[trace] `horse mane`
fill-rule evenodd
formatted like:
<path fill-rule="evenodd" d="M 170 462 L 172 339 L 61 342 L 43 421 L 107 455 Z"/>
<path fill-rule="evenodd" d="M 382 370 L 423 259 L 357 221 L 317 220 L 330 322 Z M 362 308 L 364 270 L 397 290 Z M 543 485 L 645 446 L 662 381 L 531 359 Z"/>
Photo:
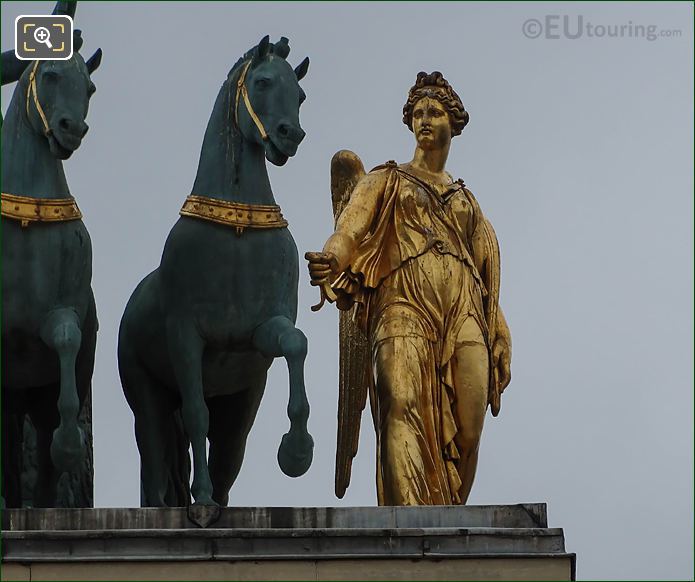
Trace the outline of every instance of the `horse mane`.
<path fill-rule="evenodd" d="M 242 57 L 240 57 L 232 67 L 227 75 L 227 79 L 230 80 L 235 77 L 237 77 L 242 65 L 251 60 L 256 56 L 260 42 L 259 42 L 244 53 Z M 283 37 L 276 43 L 269 43 L 269 49 L 266 58 L 273 55 L 286 59 L 290 52 L 289 41 L 287 37 Z"/>

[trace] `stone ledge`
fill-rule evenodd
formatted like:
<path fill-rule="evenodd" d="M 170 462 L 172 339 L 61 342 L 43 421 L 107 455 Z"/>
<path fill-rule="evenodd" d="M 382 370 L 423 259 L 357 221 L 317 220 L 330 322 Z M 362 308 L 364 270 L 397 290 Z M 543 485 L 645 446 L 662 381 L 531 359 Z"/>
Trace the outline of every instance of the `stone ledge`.
<path fill-rule="evenodd" d="M 545 503 L 497 506 L 286 508 L 222 508 L 218 519 L 207 528 L 199 528 L 189 518 L 187 508 L 137 509 L 27 509 L 2 511 L 2 580 L 74 580 L 255 579 L 289 580 L 293 579 L 368 580 L 428 579 L 517 580 L 574 580 L 576 556 L 565 551 L 564 534 L 561 528 L 548 528 Z"/>
<path fill-rule="evenodd" d="M 476 557 L 442 560 L 420 559 L 381 559 L 361 560 L 357 559 L 304 561 L 206 562 L 148 562 L 130 563 L 124 562 L 60 563 L 6 564 L 2 570 L 2 580 L 28 581 L 33 580 L 216 580 L 408 580 L 544 581 L 574 580 L 574 555 L 554 555 L 526 557 Z"/>
<path fill-rule="evenodd" d="M 175 561 L 206 560 L 255 560 L 393 557 L 420 558 L 425 556 L 458 557 L 469 555 L 520 555 L 565 553 L 562 529 L 474 528 L 378 529 L 214 529 L 176 530 L 110 530 L 3 532 L 3 561 L 7 562 L 157 560 Z"/>
<path fill-rule="evenodd" d="M 228 507 L 220 509 L 220 518 L 211 525 L 217 528 L 404 528 L 423 527 L 488 527 L 547 528 L 547 510 L 545 502 L 527 504 L 479 506 L 360 507 Z M 174 529 L 197 528 L 195 524 L 189 520 L 186 508 L 99 508 L 95 509 L 15 509 L 2 511 L 2 529 L 6 531 L 51 530 L 147 529 Z"/>

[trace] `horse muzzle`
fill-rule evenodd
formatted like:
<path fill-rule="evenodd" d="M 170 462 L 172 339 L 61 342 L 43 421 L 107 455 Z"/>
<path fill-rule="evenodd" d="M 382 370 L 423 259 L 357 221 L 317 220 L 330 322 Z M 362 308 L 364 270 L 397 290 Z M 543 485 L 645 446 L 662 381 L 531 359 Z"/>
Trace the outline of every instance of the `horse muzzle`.
<path fill-rule="evenodd" d="M 89 129 L 87 124 L 83 121 L 71 121 L 64 118 L 58 121 L 55 125 L 52 124 L 50 130 L 47 134 L 50 149 L 55 156 L 61 159 L 68 159 L 72 153 L 80 147 L 82 139 Z"/>
<path fill-rule="evenodd" d="M 277 126 L 275 130 L 269 135 L 269 139 L 275 147 L 284 155 L 291 157 L 295 155 L 299 145 L 306 135 L 304 131 L 299 125 L 284 122 L 280 122 Z"/>

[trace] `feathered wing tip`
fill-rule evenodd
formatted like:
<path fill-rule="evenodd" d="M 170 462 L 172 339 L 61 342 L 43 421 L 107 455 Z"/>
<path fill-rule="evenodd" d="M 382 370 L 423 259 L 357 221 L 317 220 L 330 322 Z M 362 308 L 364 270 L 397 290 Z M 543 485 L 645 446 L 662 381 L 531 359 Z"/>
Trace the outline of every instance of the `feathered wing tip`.
<path fill-rule="evenodd" d="M 498 241 L 492 225 L 487 219 L 483 217 L 482 229 L 485 245 L 486 261 L 483 274 L 483 281 L 487 290 L 487 295 L 484 302 L 486 321 L 490 336 L 489 340 L 490 350 L 494 344 L 496 334 L 499 305 L 500 283 L 500 254 Z M 491 366 L 489 385 L 489 394 L 488 398 L 492 414 L 495 418 L 499 414 L 501 406 L 501 391 L 498 384 L 497 369 Z"/>
<path fill-rule="evenodd" d="M 362 413 L 365 407 L 369 384 L 370 354 L 368 340 L 354 321 L 354 306 L 349 311 L 340 311 L 339 330 L 340 360 L 339 367 L 339 393 L 337 439 L 335 478 L 335 492 L 338 499 L 343 497 L 350 482 L 352 462 L 358 451 L 360 426 Z M 355 186 L 366 173 L 361 159 L 353 152 L 348 150 L 340 150 L 331 159 L 331 188 L 334 218 L 336 222 L 349 200 Z"/>
<path fill-rule="evenodd" d="M 335 483 L 335 492 L 338 499 L 343 497 L 350 483 L 352 462 L 358 451 L 361 417 L 366 404 L 369 386 L 370 356 L 369 342 L 354 320 L 354 306 L 350 311 L 340 311 L 339 331 L 340 356 L 338 418 Z"/>
<path fill-rule="evenodd" d="M 340 214 L 346 205 L 354 188 L 357 183 L 365 174 L 364 166 L 358 155 L 349 150 L 340 150 L 333 155 L 331 162 L 331 188 L 334 218 L 336 222 Z"/>

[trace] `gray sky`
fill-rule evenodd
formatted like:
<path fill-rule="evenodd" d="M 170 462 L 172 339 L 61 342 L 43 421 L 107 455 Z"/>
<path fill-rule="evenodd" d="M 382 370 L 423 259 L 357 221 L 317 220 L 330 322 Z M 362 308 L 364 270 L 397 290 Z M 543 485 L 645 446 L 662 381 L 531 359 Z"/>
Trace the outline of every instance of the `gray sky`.
<path fill-rule="evenodd" d="M 75 25 L 83 30 L 85 57 L 101 46 L 104 54 L 87 120 L 91 128 L 80 150 L 65 165 L 70 187 L 82 210 L 94 247 L 94 285 L 100 324 L 94 385 L 95 499 L 97 506 L 138 506 L 139 462 L 133 434 L 133 418 L 121 392 L 116 363 L 117 329 L 126 301 L 140 279 L 158 265 L 165 239 L 194 180 L 204 130 L 218 90 L 235 60 L 265 34 L 289 36 L 294 66 L 308 54 L 312 63 L 302 85 L 308 96 L 300 115 L 307 137 L 286 167 L 270 169 L 274 191 L 301 252 L 320 249 L 332 230 L 328 162 L 337 149 L 353 149 L 369 168 L 389 159 L 409 161 L 414 141 L 401 120 L 401 108 L 418 71 L 441 70 L 464 100 L 472 121 L 452 147 L 447 170 L 464 179 L 495 226 L 502 247 L 502 302 L 513 336 L 512 382 L 504 395 L 501 416 L 487 419 L 471 504 L 548 502 L 550 526 L 564 527 L 568 551 L 577 552 L 580 579 L 686 579 L 693 576 L 693 29 L 692 3 L 368 3 L 82 2 L 78 6 Z M 298 325 L 310 339 L 305 383 L 312 408 L 310 426 L 316 442 L 314 465 L 304 477 L 294 480 L 282 475 L 274 456 L 286 427 L 288 381 L 284 361 L 274 363 L 241 473 L 230 495 L 231 505 L 375 505 L 373 428 L 366 415 L 351 486 L 342 502 L 333 496 L 338 364 L 337 311 L 309 312 L 318 297 L 302 264 Z M 51 13 L 52 2 L 2 2 L 2 49 L 11 49 L 16 15 Z M 622 38 L 600 36 L 605 25 L 624 25 Z M 564 14 L 573 36 L 581 16 L 584 34 L 574 40 L 563 33 Z M 656 39 L 644 39 L 636 25 L 655 26 Z M 14 88 L 2 89 L 3 113 Z"/>

